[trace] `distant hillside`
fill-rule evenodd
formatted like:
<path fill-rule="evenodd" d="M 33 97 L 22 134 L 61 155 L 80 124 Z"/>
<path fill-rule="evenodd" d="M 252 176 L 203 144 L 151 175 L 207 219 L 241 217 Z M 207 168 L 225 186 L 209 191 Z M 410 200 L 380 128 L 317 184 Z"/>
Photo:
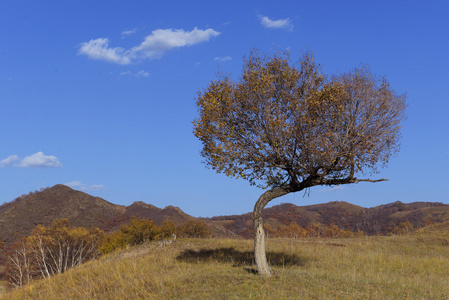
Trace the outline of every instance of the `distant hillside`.
<path fill-rule="evenodd" d="M 86 193 L 72 189 L 64 185 L 56 185 L 50 188 L 24 195 L 11 202 L 0 205 L 0 241 L 5 241 L 8 246 L 20 236 L 28 235 L 37 224 L 49 225 L 55 218 L 66 218 L 75 226 L 82 226 L 86 227 L 95 226 L 107 231 L 116 229 L 123 224 L 128 222 L 132 216 L 153 219 L 157 225 L 167 220 L 171 220 L 177 225 L 195 218 L 183 212 L 180 208 L 169 206 L 162 209 L 143 202 L 134 202 L 131 206 L 116 205 L 98 197 L 94 197 Z M 294 222 L 301 226 L 305 227 L 312 223 L 334 224 L 343 229 L 348 229 L 353 231 L 362 230 L 368 234 L 384 234 L 407 220 L 416 227 L 420 227 L 431 222 L 438 223 L 449 221 L 449 206 L 441 203 L 424 202 L 406 203 L 397 202 L 370 208 L 365 208 L 345 202 L 331 202 L 329 203 L 305 206 L 297 206 L 293 204 L 280 204 L 264 210 L 264 221 L 274 228 Z M 252 212 L 240 215 L 222 216 L 202 219 L 210 226 L 214 237 L 253 237 Z"/>
<path fill-rule="evenodd" d="M 113 204 L 101 198 L 92 196 L 86 193 L 72 189 L 64 185 L 54 185 L 56 186 L 22 196 L 9 203 L 6 203 L 0 206 L 0 241 L 4 241 L 8 245 L 19 237 L 30 234 L 31 230 L 38 224 L 47 225 L 57 218 L 67 218 L 73 226 L 87 227 L 94 226 L 106 230 L 114 229 L 127 222 L 132 216 L 136 216 L 153 219 L 157 225 L 166 220 L 172 220 L 176 225 L 195 218 L 186 214 L 178 208 L 172 206 L 168 206 L 163 209 L 141 202 L 136 202 L 127 207 L 125 206 Z"/>
<path fill-rule="evenodd" d="M 322 204 L 303 206 L 297 206 L 293 204 L 280 204 L 264 210 L 264 221 L 273 228 L 277 228 L 281 225 L 287 225 L 294 221 L 301 226 L 305 227 L 312 223 L 317 223 L 329 225 L 334 224 L 343 229 L 348 229 L 354 231 L 361 230 L 370 235 L 377 234 L 386 234 L 393 228 L 398 226 L 402 223 L 408 221 L 416 227 L 421 227 L 429 223 L 438 223 L 449 221 L 449 205 L 432 202 L 418 202 L 406 204 L 398 201 L 399 202 L 392 203 L 371 208 L 365 208 L 345 202 L 333 202 Z M 236 233 L 244 237 L 250 237 L 253 235 L 252 222 L 252 212 L 240 215 L 222 216 L 210 218 L 210 221 L 219 223 L 227 229 Z"/>

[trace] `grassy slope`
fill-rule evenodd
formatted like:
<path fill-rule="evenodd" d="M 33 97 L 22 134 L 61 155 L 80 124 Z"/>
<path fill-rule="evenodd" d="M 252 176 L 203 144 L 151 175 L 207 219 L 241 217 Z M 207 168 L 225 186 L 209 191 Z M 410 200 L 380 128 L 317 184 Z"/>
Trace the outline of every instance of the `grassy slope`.
<path fill-rule="evenodd" d="M 423 231 L 407 236 L 383 237 L 365 237 L 346 239 L 269 239 L 267 247 L 277 275 L 272 278 L 261 278 L 252 273 L 254 266 L 247 265 L 251 260 L 252 241 L 246 240 L 195 239 L 178 241 L 173 245 L 161 248 L 156 244 L 150 244 L 115 253 L 48 280 L 43 280 L 23 289 L 4 295 L 6 299 L 281 299 L 449 299 L 449 259 L 449 231 L 434 230 L 427 232 Z"/>

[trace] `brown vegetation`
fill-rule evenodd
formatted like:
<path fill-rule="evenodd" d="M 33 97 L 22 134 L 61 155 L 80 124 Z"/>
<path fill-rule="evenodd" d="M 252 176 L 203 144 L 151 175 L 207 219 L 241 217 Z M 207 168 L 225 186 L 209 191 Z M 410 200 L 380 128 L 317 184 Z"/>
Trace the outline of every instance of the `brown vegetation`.
<path fill-rule="evenodd" d="M 49 279 L 36 281 L 29 286 L 9 292 L 0 299 L 149 299 L 446 299 L 449 294 L 449 280 L 447 252 L 449 243 L 449 223 L 427 227 L 414 233 L 398 236 L 367 236 L 347 238 L 312 238 L 294 239 L 276 238 L 268 239 L 267 246 L 268 259 L 277 276 L 269 280 L 255 276 L 253 246 L 251 240 L 219 239 L 182 239 L 167 247 L 160 247 L 157 242 L 149 243 L 113 253 Z"/>
<path fill-rule="evenodd" d="M 161 245 L 171 244 L 177 237 L 201 238 L 210 237 L 210 231 L 205 222 L 199 220 L 195 221 L 187 221 L 177 226 L 171 221 L 166 221 L 160 226 L 155 225 L 154 221 L 150 219 L 144 219 L 136 217 L 133 217 L 129 223 L 121 226 L 120 230 L 107 234 L 101 247 L 100 250 L 103 254 L 106 254 L 125 247 L 130 246 L 138 245 L 156 240 L 161 241 Z"/>
<path fill-rule="evenodd" d="M 82 227 L 89 227 L 94 226 L 106 231 L 116 230 L 122 225 L 128 223 L 133 216 L 152 219 L 157 225 L 161 225 L 165 220 L 171 220 L 178 225 L 187 221 L 196 219 L 182 212 L 179 208 L 171 206 L 161 209 L 149 204 L 141 202 L 136 202 L 127 207 L 120 205 L 113 204 L 101 198 L 92 196 L 80 191 L 74 190 L 61 184 L 30 193 L 17 198 L 11 202 L 3 204 L 0 208 L 0 241 L 4 241 L 6 246 L 10 246 L 22 236 L 28 236 L 37 225 L 49 226 L 56 218 L 66 218 L 73 226 Z"/>
<path fill-rule="evenodd" d="M 344 202 L 333 202 L 322 204 L 303 206 L 298 206 L 288 203 L 278 205 L 265 209 L 263 213 L 265 225 L 269 225 L 271 229 L 276 230 L 281 226 L 287 226 L 293 222 L 306 229 L 310 224 L 321 224 L 321 226 L 328 226 L 333 225 L 337 226 L 340 230 L 351 231 L 355 233 L 362 231 L 367 235 L 386 235 L 393 234 L 400 229 L 403 223 L 407 222 L 415 229 L 430 225 L 431 224 L 449 221 L 449 205 L 435 202 L 417 202 L 408 204 L 397 201 L 393 203 L 370 208 L 365 208 Z M 252 214 L 248 213 L 240 215 L 222 216 L 214 217 L 210 219 L 211 223 L 218 222 L 227 229 L 247 238 L 253 237 L 251 218 Z"/>
<path fill-rule="evenodd" d="M 33 230 L 31 235 L 14 244 L 10 251 L 6 268 L 6 279 L 12 287 L 21 287 L 30 283 L 35 278 L 49 278 L 57 274 L 61 274 L 74 267 L 96 258 L 101 254 L 107 254 L 122 248 L 138 245 L 157 240 L 161 242 L 161 246 L 170 245 L 176 238 L 176 234 L 182 237 L 197 238 L 210 237 L 210 231 L 204 221 L 188 221 L 177 226 L 171 221 L 166 221 L 160 226 L 155 225 L 154 220 L 133 217 L 129 223 L 121 226 L 120 230 L 106 234 L 98 228 L 92 228 L 88 229 L 83 227 L 73 228 L 67 219 L 57 219 L 48 227 L 39 225 Z"/>
<path fill-rule="evenodd" d="M 99 255 L 99 248 L 102 242 L 104 232 L 97 228 L 73 228 L 67 219 L 56 219 L 48 228 L 40 225 L 36 226 L 31 235 L 14 244 L 9 255 L 6 270 L 7 279 L 10 284 L 16 287 L 20 287 L 31 282 L 32 279 L 39 278 L 48 278 L 56 274 L 60 274 L 65 272 L 69 269 L 94 259 Z"/>

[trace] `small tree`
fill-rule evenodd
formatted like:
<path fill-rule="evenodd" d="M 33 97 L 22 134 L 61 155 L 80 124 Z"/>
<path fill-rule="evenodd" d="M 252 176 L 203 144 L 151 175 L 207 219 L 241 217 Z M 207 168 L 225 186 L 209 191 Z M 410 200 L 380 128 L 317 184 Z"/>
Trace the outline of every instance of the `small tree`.
<path fill-rule="evenodd" d="M 205 238 L 210 237 L 211 233 L 210 230 L 205 222 L 201 220 L 190 220 L 192 221 L 187 221 L 177 227 L 176 230 L 180 236 L 180 237 L 195 238 Z"/>
<path fill-rule="evenodd" d="M 32 234 L 13 246 L 11 253 L 8 257 L 7 268 L 7 278 L 12 286 L 19 287 L 29 283 L 32 278 L 47 278 L 57 274 L 63 273 L 69 269 L 94 259 L 99 255 L 99 248 L 102 242 L 104 232 L 97 228 L 73 228 L 67 219 L 55 219 L 51 225 L 47 227 L 38 224 L 33 230 Z"/>
<path fill-rule="evenodd" d="M 106 254 L 118 249 L 126 247 L 127 245 L 132 246 L 141 244 L 159 239 L 161 236 L 161 228 L 154 224 L 154 221 L 150 219 L 146 219 L 133 216 L 129 223 L 125 225 L 121 226 L 120 231 L 112 232 L 106 235 L 102 244 L 100 248 L 100 253 Z"/>
<path fill-rule="evenodd" d="M 126 225 L 121 227 L 120 230 L 125 236 L 127 242 L 130 246 L 142 244 L 145 242 L 156 240 L 159 237 L 160 231 L 159 227 L 155 225 L 153 220 L 149 219 L 145 219 L 136 217 L 133 217 L 130 222 Z"/>
<path fill-rule="evenodd" d="M 203 147 L 201 154 L 206 164 L 219 173 L 248 180 L 250 184 L 269 189 L 256 202 L 253 215 L 255 235 L 255 258 L 259 274 L 270 275 L 271 271 L 266 261 L 262 209 L 274 198 L 320 185 L 337 185 L 361 182 L 379 182 L 387 179 L 372 180 L 368 178 L 362 179 L 355 175 L 376 172 L 378 166 L 387 164 L 390 157 L 399 149 L 400 125 L 405 115 L 405 95 L 396 95 L 385 79 L 375 77 L 367 67 L 363 66 L 348 73 L 332 76 L 323 75 L 309 52 L 302 56 L 298 65 L 293 65 L 287 52 L 278 52 L 271 56 L 263 55 L 254 50 L 244 61 L 241 79 L 234 81 L 228 76 L 222 76 L 208 85 L 198 96 L 196 100 L 199 116 L 194 122 L 194 135 L 201 140 Z"/>
<path fill-rule="evenodd" d="M 173 239 L 174 236 L 176 236 L 177 231 L 175 223 L 171 220 L 166 220 L 161 224 L 160 231 L 160 237 L 163 239 Z"/>

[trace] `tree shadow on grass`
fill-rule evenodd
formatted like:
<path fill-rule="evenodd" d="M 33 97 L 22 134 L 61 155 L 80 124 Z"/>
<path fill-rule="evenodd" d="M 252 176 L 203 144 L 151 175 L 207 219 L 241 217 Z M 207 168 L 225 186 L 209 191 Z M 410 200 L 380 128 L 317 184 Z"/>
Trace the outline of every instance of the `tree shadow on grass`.
<path fill-rule="evenodd" d="M 203 249 L 197 251 L 193 250 L 185 250 L 175 259 L 182 261 L 194 263 L 215 261 L 225 263 L 230 263 L 235 267 L 247 267 L 255 264 L 254 252 L 248 251 L 243 251 L 243 252 L 236 250 L 232 247 L 229 248 Z M 295 254 L 290 254 L 282 252 L 268 252 L 267 255 L 268 263 L 272 266 L 279 266 L 283 267 L 288 266 L 304 266 L 308 259 L 304 257 L 301 257 Z M 246 268 L 244 269 L 251 273 L 255 273 L 253 269 Z"/>

